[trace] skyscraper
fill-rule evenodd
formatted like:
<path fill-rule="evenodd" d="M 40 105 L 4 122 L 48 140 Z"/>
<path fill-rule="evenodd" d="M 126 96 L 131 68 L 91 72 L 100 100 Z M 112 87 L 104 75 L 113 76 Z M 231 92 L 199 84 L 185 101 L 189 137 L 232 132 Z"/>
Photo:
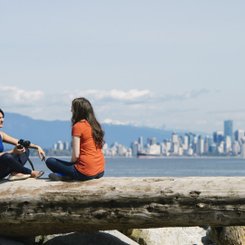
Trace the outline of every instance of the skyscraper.
<path fill-rule="evenodd" d="M 233 142 L 233 121 L 231 120 L 225 120 L 224 123 L 224 138 L 226 138 L 226 135 L 227 137 L 228 135 Z"/>
<path fill-rule="evenodd" d="M 236 141 L 241 142 L 241 140 L 245 135 L 245 131 L 241 129 L 237 129 L 239 130 L 236 130 L 234 134 L 235 138 Z"/>
<path fill-rule="evenodd" d="M 223 141 L 224 137 L 223 131 L 215 131 L 213 134 L 213 139 L 214 143 L 218 145 Z"/>

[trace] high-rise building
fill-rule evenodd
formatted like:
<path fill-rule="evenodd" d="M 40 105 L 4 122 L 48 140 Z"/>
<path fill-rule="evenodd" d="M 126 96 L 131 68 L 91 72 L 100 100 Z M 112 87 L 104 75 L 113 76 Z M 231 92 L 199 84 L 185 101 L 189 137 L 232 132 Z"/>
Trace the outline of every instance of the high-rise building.
<path fill-rule="evenodd" d="M 222 142 L 224 138 L 223 131 L 215 131 L 213 134 L 213 142 L 218 145 Z"/>
<path fill-rule="evenodd" d="M 183 150 L 187 150 L 189 146 L 188 138 L 189 140 L 188 135 L 185 135 L 183 138 L 183 143 L 182 144 Z"/>
<path fill-rule="evenodd" d="M 226 136 L 225 138 L 224 145 L 224 151 L 227 155 L 228 154 L 231 152 L 232 148 L 232 141 L 230 136 Z"/>
<path fill-rule="evenodd" d="M 60 140 L 58 141 L 57 142 L 57 150 L 61 150 L 60 151 L 64 150 L 64 142 Z"/>
<path fill-rule="evenodd" d="M 232 145 L 232 155 L 236 156 L 240 153 L 241 149 L 240 145 L 238 141 L 234 141 Z"/>
<path fill-rule="evenodd" d="M 200 134 L 198 137 L 198 138 L 196 150 L 197 154 L 202 155 L 204 152 L 204 140 Z"/>
<path fill-rule="evenodd" d="M 190 132 L 188 133 L 187 133 L 184 135 L 188 137 L 188 146 L 189 146 L 193 143 L 193 139 L 195 136 L 196 135 Z"/>
<path fill-rule="evenodd" d="M 205 136 L 204 143 L 204 153 L 207 154 L 209 153 L 209 150 L 212 143 L 212 138 L 208 136 Z"/>
<path fill-rule="evenodd" d="M 233 121 L 231 120 L 225 120 L 224 123 L 224 138 L 226 138 L 226 136 L 229 136 L 233 142 Z"/>
<path fill-rule="evenodd" d="M 234 134 L 235 136 L 235 140 L 239 142 L 240 143 L 242 138 L 245 136 L 245 131 L 241 129 L 237 129 L 239 130 L 236 130 Z"/>
<path fill-rule="evenodd" d="M 157 138 L 156 137 L 152 137 L 147 139 L 147 143 L 150 145 L 154 145 L 157 144 Z"/>
<path fill-rule="evenodd" d="M 245 158 L 245 138 L 242 138 L 241 141 L 242 142 L 241 147 L 241 157 L 244 158 Z"/>
<path fill-rule="evenodd" d="M 135 141 L 131 144 L 132 154 L 133 156 L 137 156 L 138 151 L 139 152 L 142 152 L 143 150 L 143 148 L 141 148 L 139 142 Z"/>
<path fill-rule="evenodd" d="M 172 143 L 179 144 L 179 136 L 175 133 L 173 131 L 171 138 Z"/>
<path fill-rule="evenodd" d="M 143 151 L 144 146 L 143 137 L 142 136 L 138 138 L 138 147 L 139 149 L 137 150 L 142 151 Z"/>

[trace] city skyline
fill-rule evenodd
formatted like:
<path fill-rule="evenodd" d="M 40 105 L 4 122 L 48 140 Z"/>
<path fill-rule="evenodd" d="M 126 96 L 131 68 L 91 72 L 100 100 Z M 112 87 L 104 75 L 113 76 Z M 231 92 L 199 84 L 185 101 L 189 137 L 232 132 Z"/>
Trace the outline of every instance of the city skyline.
<path fill-rule="evenodd" d="M 142 136 L 139 136 L 138 139 L 131 143 L 131 146 L 128 148 L 121 144 L 116 142 L 110 146 L 106 145 L 103 149 L 106 156 L 123 156 L 128 157 L 132 156 L 145 157 L 149 157 L 188 156 L 188 157 L 195 156 L 232 156 L 236 157 L 239 156 L 245 158 L 245 129 L 237 129 L 233 131 L 233 120 L 225 120 L 223 125 L 224 125 L 223 131 L 214 131 L 211 137 L 208 135 L 199 135 L 192 132 L 185 133 L 179 134 L 172 132 L 171 138 L 167 139 L 162 139 L 161 141 L 157 141 L 156 137 L 148 137 L 145 141 Z"/>
<path fill-rule="evenodd" d="M 130 157 L 134 156 L 143 157 L 151 157 L 174 156 L 232 156 L 245 158 L 245 129 L 236 129 L 233 131 L 233 120 L 225 120 L 223 131 L 214 131 L 212 135 L 213 136 L 196 134 L 193 132 L 172 133 L 170 138 L 164 138 L 159 141 L 156 137 L 148 136 L 145 140 L 143 136 L 139 136 L 134 141 L 130 143 L 130 148 L 118 142 L 113 142 L 110 146 L 106 141 L 103 147 L 104 156 L 119 156 Z M 52 149 L 47 149 L 49 154 L 60 155 L 71 155 L 71 143 L 60 140 L 55 142 Z"/>
<path fill-rule="evenodd" d="M 100 122 L 135 125 L 180 130 L 193 130 L 211 133 L 213 128 L 221 129 L 223 120 L 234 119 L 237 128 L 245 128 L 244 98 L 245 80 L 243 69 L 245 52 L 244 13 L 245 1 L 239 0 L 235 3 L 228 1 L 163 1 L 125 1 L 118 3 L 110 0 L 100 1 L 40 1 L 18 0 L 8 1 L 0 0 L 0 28 L 1 32 L 0 49 L 0 88 L 1 98 L 0 107 L 5 111 L 18 113 L 42 120 L 70 120 L 70 104 L 72 99 L 79 96 L 87 97 L 91 101 Z"/>

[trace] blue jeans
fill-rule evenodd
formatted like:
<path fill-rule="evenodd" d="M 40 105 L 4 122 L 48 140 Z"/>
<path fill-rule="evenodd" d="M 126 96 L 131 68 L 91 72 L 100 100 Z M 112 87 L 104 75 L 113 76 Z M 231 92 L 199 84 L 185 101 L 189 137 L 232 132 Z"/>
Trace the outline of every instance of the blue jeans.
<path fill-rule="evenodd" d="M 0 155 L 0 179 L 1 179 L 7 176 L 11 173 L 14 172 L 26 174 L 31 174 L 32 171 L 24 166 L 29 156 L 29 151 L 30 150 L 26 149 L 26 152 L 20 155 L 8 153 L 4 153 L 1 157 Z"/>
<path fill-rule="evenodd" d="M 104 172 L 98 174 L 94 176 L 87 176 L 79 172 L 75 167 L 73 162 L 66 161 L 55 158 L 49 158 L 46 160 L 46 164 L 49 169 L 53 172 L 56 173 L 58 173 L 65 176 L 69 176 L 71 179 L 84 181 L 88 180 L 101 178 L 104 174 Z"/>

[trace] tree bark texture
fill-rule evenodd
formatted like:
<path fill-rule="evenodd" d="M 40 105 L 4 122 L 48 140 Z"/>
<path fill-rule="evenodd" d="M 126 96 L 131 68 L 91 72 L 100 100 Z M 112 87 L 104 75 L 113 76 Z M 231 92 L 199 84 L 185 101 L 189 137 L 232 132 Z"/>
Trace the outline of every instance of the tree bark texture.
<path fill-rule="evenodd" d="M 104 178 L 83 182 L 57 182 L 46 179 L 29 179 L 22 181 L 11 182 L 7 181 L 0 184 L 0 234 L 12 236 L 30 236 L 44 234 L 63 233 L 72 231 L 123 230 L 133 228 L 148 228 L 190 226 L 240 226 L 245 226 L 245 177 L 188 177 L 182 178 L 160 177 L 146 178 Z"/>

